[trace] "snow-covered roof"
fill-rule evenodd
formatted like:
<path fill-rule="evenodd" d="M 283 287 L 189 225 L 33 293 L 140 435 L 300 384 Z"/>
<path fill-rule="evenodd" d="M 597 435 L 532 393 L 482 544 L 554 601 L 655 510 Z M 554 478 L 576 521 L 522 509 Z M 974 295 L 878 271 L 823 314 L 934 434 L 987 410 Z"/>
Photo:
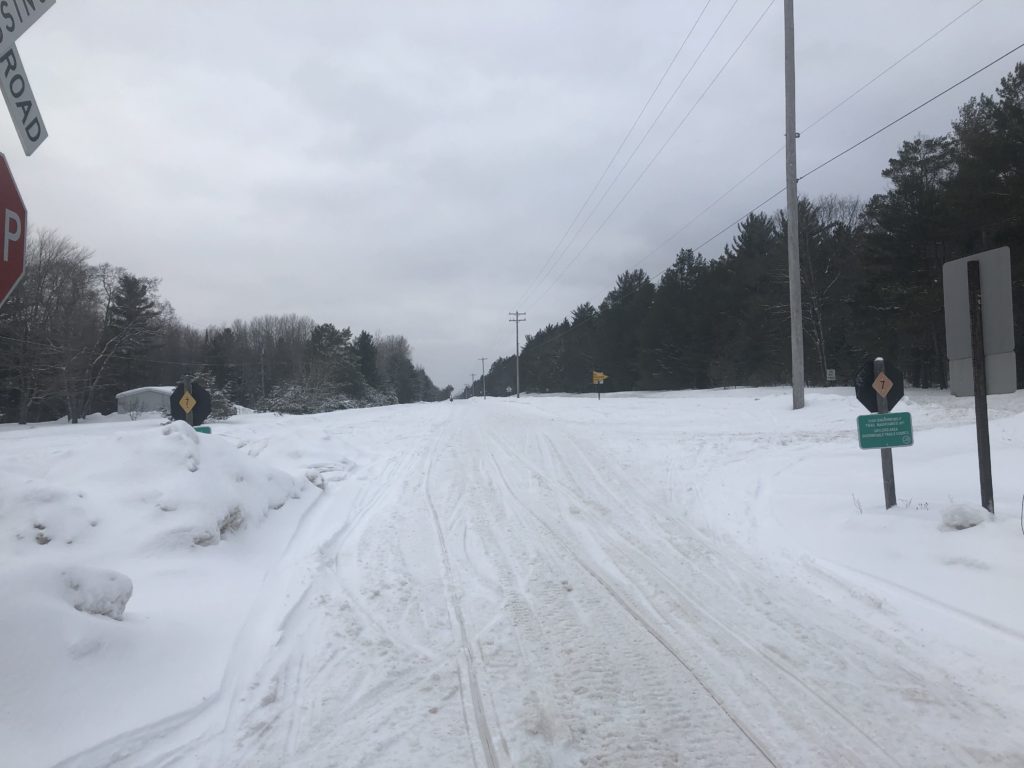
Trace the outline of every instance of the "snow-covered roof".
<path fill-rule="evenodd" d="M 116 394 L 116 398 L 128 397 L 140 395 L 146 393 L 157 393 L 165 395 L 169 397 L 173 392 L 175 388 L 174 386 L 148 386 L 129 390 Z"/>

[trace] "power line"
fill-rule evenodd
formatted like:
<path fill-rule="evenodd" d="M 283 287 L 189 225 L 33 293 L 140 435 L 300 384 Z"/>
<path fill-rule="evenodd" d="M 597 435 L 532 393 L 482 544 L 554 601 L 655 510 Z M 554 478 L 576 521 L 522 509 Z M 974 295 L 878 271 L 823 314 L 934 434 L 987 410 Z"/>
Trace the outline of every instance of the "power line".
<path fill-rule="evenodd" d="M 603 171 L 541 269 L 517 303 L 521 304 L 533 289 L 535 281 L 542 280 L 548 266 L 577 222 L 610 170 L 660 88 L 702 19 L 712 0 L 708 0 L 703 7 L 653 89 L 649 95 Z M 678 85 L 675 90 L 652 123 L 652 128 L 680 88 Z"/>
<path fill-rule="evenodd" d="M 566 265 L 554 280 L 532 301 L 531 305 L 540 300 L 564 275 L 581 256 L 636 187 L 678 132 L 700 104 L 734 58 L 746 43 L 777 0 L 771 0 L 733 51 L 683 118 L 676 126 L 671 133 L 609 213 L 576 254 Z"/>
<path fill-rule="evenodd" d="M 1024 48 L 1024 42 L 1013 48 L 920 104 L 867 136 L 837 153 L 802 176 L 803 179 L 852 151 L 883 132 L 899 123 L 934 101 L 989 69 L 996 64 Z M 760 210 L 787 190 L 784 186 L 692 249 L 695 253 L 741 223 L 748 217 Z M 584 324 L 573 325 L 560 334 L 537 344 L 534 348 L 541 347 L 565 337 Z M 670 265 L 652 277 L 652 282 L 665 274 L 674 265 Z M 583 323 L 591 322 L 590 318 Z"/>
<path fill-rule="evenodd" d="M 926 100 L 897 118 L 893 120 L 856 142 L 843 149 L 801 176 L 800 180 L 804 179 L 854 150 L 917 112 L 921 109 L 982 73 L 998 63 L 1024 48 L 1023 42 L 1005 53 Z M 740 223 L 752 214 L 761 209 L 785 191 L 783 187 L 749 210 L 739 218 L 732 222 L 697 246 L 693 250 L 698 251 Z M 667 269 L 658 274 L 665 273 Z"/>
<path fill-rule="evenodd" d="M 698 55 L 646 131 L 625 161 L 568 243 L 546 272 L 541 275 L 536 287 L 540 287 L 545 279 L 565 255 L 593 217 L 652 131 L 666 110 L 706 52 L 732 13 L 739 1 L 734 0 L 732 4 L 711 35 Z M 655 160 L 664 148 L 664 144 L 655 155 Z M 640 179 L 646 172 L 646 168 L 640 173 Z M 639 179 L 633 183 L 634 188 Z M 627 194 L 632 191 L 632 186 Z"/>
<path fill-rule="evenodd" d="M 801 134 L 810 131 L 907 59 L 982 4 L 986 0 L 978 0 L 970 6 L 931 34 L 907 52 L 901 56 L 838 102 L 801 130 Z M 686 223 L 652 249 L 639 263 L 644 264 L 666 245 L 675 239 L 712 209 L 784 151 L 784 144 L 766 158 Z"/>
<path fill-rule="evenodd" d="M 805 131 L 812 129 L 893 69 L 926 45 L 943 32 L 982 4 L 986 0 L 979 0 L 930 35 L 920 43 L 880 72 L 839 102 L 802 130 Z"/>
<path fill-rule="evenodd" d="M 1024 48 L 1024 43 L 1022 43 L 993 60 L 964 78 L 933 96 L 899 117 L 883 126 L 877 130 L 816 166 L 802 176 L 801 179 L 811 175 L 852 151 L 923 108 L 1005 59 Z"/>
<path fill-rule="evenodd" d="M 930 34 L 919 43 L 850 93 L 801 130 L 805 133 L 814 128 L 932 41 L 981 5 L 986 0 L 978 0 Z M 763 160 L 676 231 L 653 248 L 638 264 L 643 265 L 659 251 L 675 239 L 782 153 L 785 146 L 780 146 L 775 152 Z M 750 215 L 761 209 L 785 191 L 783 187 L 692 249 L 698 251 L 739 224 Z M 986 69 L 1010 55 L 1022 46 L 1018 47 L 947 89 L 905 115 L 902 119 L 960 85 Z M 805 174 L 806 177 L 897 123 L 898 119 Z M 563 335 L 574 331 L 579 326 L 572 326 L 557 337 L 547 340 L 543 344 L 555 341 Z M 654 280 L 663 275 L 672 265 L 654 275 Z M 534 303 L 546 294 L 547 290 L 533 302 Z M 564 269 L 559 278 L 565 273 Z"/>

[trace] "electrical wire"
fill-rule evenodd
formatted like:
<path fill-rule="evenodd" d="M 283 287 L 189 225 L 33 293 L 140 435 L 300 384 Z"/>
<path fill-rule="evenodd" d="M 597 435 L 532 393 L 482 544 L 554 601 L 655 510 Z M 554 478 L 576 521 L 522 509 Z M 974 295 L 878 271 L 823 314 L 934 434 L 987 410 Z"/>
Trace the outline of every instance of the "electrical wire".
<path fill-rule="evenodd" d="M 883 132 L 896 125 L 939 98 L 967 82 L 1018 51 L 1024 48 L 1024 43 L 1021 43 L 977 70 L 936 94 L 894 120 L 891 121 L 862 139 L 849 146 L 818 165 L 801 177 L 803 179 L 849 153 Z M 761 209 L 787 190 L 783 187 L 691 250 L 698 251 Z M 534 348 L 551 343 L 573 332 L 581 325 L 572 326 L 557 337 L 546 339 Z M 671 265 L 655 275 L 651 282 L 666 273 Z"/>
<path fill-rule="evenodd" d="M 744 46 L 777 0 L 770 0 L 756 20 L 697 99 L 683 118 L 676 126 L 609 213 L 576 254 L 565 266 L 558 275 L 526 308 L 535 305 L 564 275 L 580 257 L 603 229 L 636 187 L 706 96 L 738 53 Z"/>
<path fill-rule="evenodd" d="M 608 162 L 602 173 L 544 264 L 527 289 L 516 303 L 518 306 L 524 302 L 538 280 L 542 280 L 548 266 L 555 257 L 566 238 L 570 233 L 610 170 L 660 88 L 689 41 L 712 1 L 707 0 L 667 66 L 628 130 Z M 680 84 L 666 102 L 652 123 L 652 128 L 682 85 Z"/>
<path fill-rule="evenodd" d="M 858 87 L 806 126 L 798 132 L 804 134 L 813 129 L 880 79 L 921 49 L 982 4 L 986 0 L 978 0 L 935 31 L 907 52 L 898 58 L 874 76 Z M 685 231 L 783 152 L 786 145 L 782 145 L 734 184 L 711 203 L 660 243 L 641 259 L 638 266 L 646 263 L 664 247 L 676 239 Z"/>
<path fill-rule="evenodd" d="M 855 143 L 816 166 L 801 176 L 801 180 L 815 173 L 892 127 L 899 123 L 953 90 L 1005 59 L 1024 48 L 1024 43 L 1022 43 L 986 64 L 947 88 Z"/>
<path fill-rule="evenodd" d="M 732 4 L 707 41 L 704 46 L 657 115 L 602 194 L 569 242 L 565 246 L 560 255 L 541 278 L 536 287 L 540 287 L 545 279 L 569 250 L 583 231 L 631 162 L 679 91 L 686 82 L 696 66 L 701 60 L 737 5 L 740 0 L 734 0 Z M 664 144 L 657 154 L 664 150 Z M 647 171 L 646 167 L 640 177 Z M 626 196 L 632 191 L 631 187 Z"/>
<path fill-rule="evenodd" d="M 802 129 L 801 134 L 810 131 L 891 71 L 981 5 L 986 0 L 978 0 L 937 29 L 912 48 L 843 98 Z M 699 22 L 711 1 L 708 0 L 704 7 L 652 92 L 599 179 L 541 270 L 541 280 L 550 272 L 548 266 L 594 194 L 647 108 Z M 650 251 L 638 264 L 638 268 L 645 264 L 667 245 L 672 242 L 784 151 L 784 144 L 753 168 L 713 201 Z M 653 123 L 606 191 L 610 190 L 641 144 L 653 127 Z M 697 250 L 743 220 L 744 216 L 700 245 Z M 536 276 L 517 304 L 521 304 L 535 287 L 538 279 Z M 677 87 L 655 119 L 656 122 L 681 86 L 682 82 Z M 775 193 L 767 202 L 781 193 Z M 572 246 L 570 241 L 565 250 Z M 658 274 L 664 274 L 665 270 Z"/>

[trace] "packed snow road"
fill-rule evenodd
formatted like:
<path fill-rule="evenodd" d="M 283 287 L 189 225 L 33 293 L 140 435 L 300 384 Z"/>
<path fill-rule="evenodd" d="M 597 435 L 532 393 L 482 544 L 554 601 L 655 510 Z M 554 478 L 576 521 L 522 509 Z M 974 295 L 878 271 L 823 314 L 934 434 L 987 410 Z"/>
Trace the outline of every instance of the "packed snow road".
<path fill-rule="evenodd" d="M 775 423 L 768 425 L 755 396 L 722 407 L 717 423 L 703 400 L 541 398 L 457 402 L 269 423 L 255 418 L 219 429 L 245 451 L 316 467 L 326 489 L 295 525 L 234 643 L 222 682 L 198 705 L 108 740 L 60 763 L 63 768 L 109 765 L 159 767 L 500 766 L 895 766 L 1024 765 L 1020 668 L 992 668 L 1024 654 L 1024 634 L 998 617 L 974 617 L 952 605 L 921 619 L 879 587 L 881 570 L 858 578 L 853 567 L 780 543 L 782 526 L 768 507 L 797 467 L 815 461 L 849 431 L 845 408 L 818 402 L 820 419 L 778 428 L 789 417 L 777 401 L 767 409 Z M 960 418 L 945 411 L 930 427 L 948 432 Z M 975 654 L 994 643 L 1000 648 L 980 660 Z M 951 632 L 934 637 L 928 630 L 949 624 Z"/>

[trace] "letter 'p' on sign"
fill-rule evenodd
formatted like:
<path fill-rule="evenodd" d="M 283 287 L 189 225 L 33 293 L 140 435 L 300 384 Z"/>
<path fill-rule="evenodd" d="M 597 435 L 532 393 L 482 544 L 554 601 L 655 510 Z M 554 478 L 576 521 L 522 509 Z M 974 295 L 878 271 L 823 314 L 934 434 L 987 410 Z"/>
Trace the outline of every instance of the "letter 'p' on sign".
<path fill-rule="evenodd" d="M 15 211 L 9 209 L 5 209 L 4 222 L 3 245 L 3 260 L 6 264 L 10 261 L 10 257 L 12 246 L 20 242 L 23 234 L 23 228 L 21 216 Z"/>
<path fill-rule="evenodd" d="M 0 212 L 3 218 L 3 258 L 0 262 L 0 307 L 4 303 L 13 291 L 24 274 L 25 258 L 25 247 L 27 232 L 27 212 L 10 170 L 6 157 L 0 153 Z"/>

